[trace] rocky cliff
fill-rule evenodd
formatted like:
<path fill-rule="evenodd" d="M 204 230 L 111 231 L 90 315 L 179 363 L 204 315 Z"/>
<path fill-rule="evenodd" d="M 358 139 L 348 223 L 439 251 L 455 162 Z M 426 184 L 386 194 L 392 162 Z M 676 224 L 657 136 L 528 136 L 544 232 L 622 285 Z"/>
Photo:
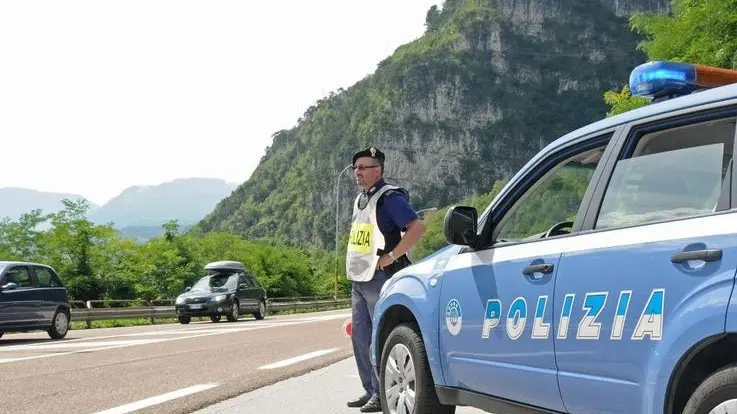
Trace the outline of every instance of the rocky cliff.
<path fill-rule="evenodd" d="M 378 64 L 376 72 L 346 90 L 339 90 L 310 107 L 294 129 L 279 131 L 253 175 L 198 225 L 202 231 L 224 230 L 251 238 L 269 238 L 288 243 L 331 247 L 334 242 L 335 186 L 337 173 L 350 161 L 351 152 L 369 145 L 379 146 L 387 155 L 386 174 L 392 182 L 409 189 L 413 205 L 418 209 L 454 203 L 469 195 L 489 192 L 494 182 L 512 174 L 544 145 L 570 130 L 606 116 L 602 94 L 625 83 L 632 68 L 644 61 L 644 55 L 635 49 L 639 38 L 628 29 L 628 16 L 637 12 L 668 12 L 668 0 L 562 0 L 446 0 L 442 8 L 432 7 L 426 15 L 427 32 L 419 39 L 398 48 L 393 55 Z M 344 230 L 350 215 L 350 203 L 357 191 L 345 175 L 341 180 L 340 221 Z"/>

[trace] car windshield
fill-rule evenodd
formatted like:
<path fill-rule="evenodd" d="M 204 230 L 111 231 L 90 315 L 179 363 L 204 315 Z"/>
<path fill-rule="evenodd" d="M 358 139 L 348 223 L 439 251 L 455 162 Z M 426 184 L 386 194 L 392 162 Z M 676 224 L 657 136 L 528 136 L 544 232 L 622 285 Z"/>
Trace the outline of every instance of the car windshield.
<path fill-rule="evenodd" d="M 231 273 L 219 273 L 217 274 L 209 275 L 202 278 L 192 287 L 191 291 L 222 291 L 236 288 L 238 278 L 237 274 Z"/>

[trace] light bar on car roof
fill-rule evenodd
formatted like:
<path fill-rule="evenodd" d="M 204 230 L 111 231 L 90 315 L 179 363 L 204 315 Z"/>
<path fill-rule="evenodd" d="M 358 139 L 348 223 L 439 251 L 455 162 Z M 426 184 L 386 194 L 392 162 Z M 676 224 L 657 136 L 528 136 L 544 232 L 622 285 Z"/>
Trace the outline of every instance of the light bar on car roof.
<path fill-rule="evenodd" d="M 665 61 L 653 61 L 638 66 L 630 73 L 629 85 L 632 95 L 650 97 L 656 100 L 689 94 L 697 90 L 705 89 L 737 83 L 737 70 L 733 70 L 697 64 L 682 63 Z"/>

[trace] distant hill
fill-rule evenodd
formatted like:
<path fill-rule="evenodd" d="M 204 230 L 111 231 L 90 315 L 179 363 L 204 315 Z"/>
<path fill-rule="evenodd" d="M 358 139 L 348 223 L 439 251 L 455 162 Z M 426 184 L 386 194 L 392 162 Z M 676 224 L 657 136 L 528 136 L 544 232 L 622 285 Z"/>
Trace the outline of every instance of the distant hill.
<path fill-rule="evenodd" d="M 162 225 L 158 225 L 154 226 L 129 226 L 119 229 L 120 236 L 125 238 L 132 239 L 140 243 L 144 243 L 153 238 L 164 234 L 164 229 Z M 180 225 L 177 229 L 181 232 L 186 232 L 191 227 L 191 223 L 187 225 Z"/>
<path fill-rule="evenodd" d="M 153 230 L 142 227 L 157 227 L 156 234 L 164 223 L 170 220 L 177 220 L 182 227 L 198 222 L 210 212 L 220 200 L 230 195 L 237 185 L 220 179 L 198 178 L 181 178 L 174 181 L 152 186 L 132 186 L 100 207 L 92 210 L 89 214 L 89 219 L 97 224 L 112 223 L 118 229 L 130 228 L 127 231 L 137 235 L 150 234 Z"/>
<path fill-rule="evenodd" d="M 86 197 L 80 195 L 63 193 L 45 192 L 23 188 L 8 187 L 4 188 L 0 188 L 0 219 L 9 218 L 16 221 L 22 214 L 27 213 L 35 209 L 41 209 L 43 214 L 50 214 L 64 209 L 62 202 L 64 198 L 75 200 Z M 99 206 L 87 200 L 89 202 L 91 209 L 95 209 Z"/>

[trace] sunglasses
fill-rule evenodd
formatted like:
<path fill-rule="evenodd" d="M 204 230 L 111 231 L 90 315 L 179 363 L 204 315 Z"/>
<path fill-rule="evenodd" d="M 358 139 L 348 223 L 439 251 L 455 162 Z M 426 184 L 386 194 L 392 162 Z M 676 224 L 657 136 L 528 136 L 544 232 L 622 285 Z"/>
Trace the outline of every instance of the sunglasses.
<path fill-rule="evenodd" d="M 363 171 L 367 169 L 376 168 L 380 166 L 378 165 L 371 165 L 369 166 L 351 166 L 352 170 L 354 171 L 358 170 L 359 171 Z"/>

